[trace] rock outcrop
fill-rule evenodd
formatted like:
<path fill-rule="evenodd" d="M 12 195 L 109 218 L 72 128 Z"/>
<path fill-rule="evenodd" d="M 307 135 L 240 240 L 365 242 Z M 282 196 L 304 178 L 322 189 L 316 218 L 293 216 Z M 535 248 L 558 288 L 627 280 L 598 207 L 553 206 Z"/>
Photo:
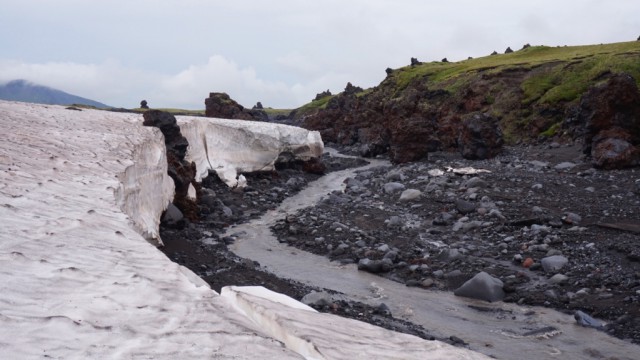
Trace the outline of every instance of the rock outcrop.
<path fill-rule="evenodd" d="M 259 102 L 251 109 L 247 109 L 245 108 L 234 100 L 226 93 L 210 93 L 209 98 L 205 99 L 206 110 L 205 111 L 205 116 L 210 117 L 228 119 L 250 120 L 257 121 L 268 121 L 269 117 L 262 106 L 261 102 Z"/>
<path fill-rule="evenodd" d="M 463 121 L 460 134 L 458 140 L 458 146 L 463 157 L 467 159 L 480 160 L 493 157 L 500 153 L 504 142 L 501 129 L 496 119 L 486 114 L 474 114 L 469 116 Z"/>
<path fill-rule="evenodd" d="M 320 93 L 316 94 L 315 99 L 314 97 L 313 101 L 316 101 L 329 96 L 332 96 L 332 94 L 328 88 L 327 90 Z"/>
<path fill-rule="evenodd" d="M 469 159 L 483 159 L 494 156 L 499 152 L 503 143 L 537 143 L 552 139 L 559 143 L 585 140 L 587 153 L 593 157 L 595 165 L 606 169 L 638 165 L 638 112 L 636 79 L 628 77 L 625 84 L 600 85 L 605 88 L 624 86 L 619 95 L 613 94 L 605 101 L 606 90 L 594 90 L 594 95 L 580 99 L 587 93 L 589 88 L 612 76 L 617 68 L 632 67 L 639 60 L 638 52 L 623 52 L 618 58 L 619 62 L 611 62 L 610 57 L 597 52 L 591 57 L 576 57 L 528 66 L 515 66 L 501 57 L 495 58 L 496 66 L 475 68 L 471 71 L 458 70 L 445 63 L 420 64 L 414 57 L 413 65 L 389 71 L 383 81 L 376 87 L 354 94 L 349 85 L 343 93 L 335 95 L 323 106 L 300 108 L 306 111 L 292 112 L 294 123 L 311 130 L 319 131 L 325 141 L 348 147 L 364 156 L 374 156 L 388 152 L 393 163 L 402 163 L 422 159 L 431 151 L 460 151 Z M 567 55 L 566 49 L 524 45 L 518 55 L 547 53 Z M 610 68 L 595 75 L 591 73 L 600 68 Z M 608 118 L 612 124 L 602 123 Z M 604 45 L 608 51 L 617 51 Z"/>
<path fill-rule="evenodd" d="M 606 169 L 612 169 L 636 166 L 640 164 L 640 92 L 635 80 L 630 75 L 624 74 L 612 75 L 606 83 L 592 88 L 581 98 L 577 120 L 580 124 L 584 124 L 584 153 L 591 156 L 594 166 Z"/>
<path fill-rule="evenodd" d="M 218 93 L 212 92 L 205 100 L 206 109 L 205 112 L 205 116 L 208 117 L 231 119 L 254 120 L 254 117 L 241 105 L 232 99 L 231 99 L 229 95 L 225 93 Z"/>
<path fill-rule="evenodd" d="M 188 197 L 190 187 L 195 187 L 200 186 L 195 182 L 196 168 L 195 163 L 186 161 L 185 157 L 189 144 L 186 138 L 182 134 L 175 117 L 170 113 L 157 110 L 148 110 L 143 114 L 144 120 L 143 125 L 157 127 L 162 131 L 165 139 L 165 145 L 167 150 L 168 174 L 173 179 L 175 186 L 175 194 L 173 202 L 176 207 L 188 218 L 192 220 L 197 219 L 198 209 L 196 203 Z"/>
<path fill-rule="evenodd" d="M 476 99 L 481 96 L 481 90 L 468 91 L 463 99 L 452 98 L 449 92 L 442 90 L 430 90 L 422 83 L 413 83 L 399 96 L 389 99 L 391 89 L 385 89 L 362 96 L 348 89 L 330 100 L 325 109 L 306 117 L 301 124 L 304 128 L 320 131 L 324 141 L 345 145 L 357 145 L 361 155 L 371 157 L 388 152 L 393 163 L 404 163 L 419 160 L 426 157 L 429 152 L 440 150 L 453 150 L 459 147 L 459 135 L 463 126 L 459 111 L 474 113 L 483 108 L 482 100 Z M 462 140 L 467 142 L 468 152 L 479 151 L 483 143 L 485 147 L 485 155 L 468 155 L 477 158 L 483 158 L 494 156 L 502 145 L 502 140 L 497 120 L 491 119 L 492 132 L 482 127 L 478 133 L 472 133 L 477 128 L 472 126 Z M 475 150 L 471 150 L 471 139 L 474 139 Z M 490 137 L 484 139 L 485 134 Z"/>

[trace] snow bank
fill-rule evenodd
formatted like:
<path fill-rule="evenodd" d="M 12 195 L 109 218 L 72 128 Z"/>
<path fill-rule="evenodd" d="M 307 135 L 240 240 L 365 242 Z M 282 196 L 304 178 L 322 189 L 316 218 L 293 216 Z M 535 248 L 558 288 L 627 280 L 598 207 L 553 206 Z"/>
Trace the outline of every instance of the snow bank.
<path fill-rule="evenodd" d="M 416 336 L 394 332 L 366 323 L 329 314 L 319 313 L 308 307 L 281 294 L 275 293 L 262 287 L 224 287 L 221 294 L 228 299 L 241 311 L 269 334 L 308 359 L 440 359 L 445 360 L 488 359 L 488 357 L 465 349 L 457 348 L 439 341 L 426 341 Z"/>
<path fill-rule="evenodd" d="M 480 355 L 446 345 L 388 331 L 355 321 L 315 312 L 290 298 L 261 289 L 228 288 L 223 298 L 189 270 L 172 262 L 144 237 L 158 240 L 157 219 L 172 195 L 172 184 L 166 173 L 166 157 L 159 129 L 141 126 L 142 116 L 91 110 L 75 111 L 61 107 L 0 101 L 0 219 L 0 359 L 54 358 L 75 359 L 98 358 L 156 359 L 203 358 L 237 359 L 364 358 L 448 358 L 486 358 Z M 216 164 L 213 151 L 207 157 Z M 256 135 L 254 144 L 262 144 Z"/>
<path fill-rule="evenodd" d="M 281 153 L 289 152 L 299 159 L 305 160 L 322 155 L 324 147 L 320 134 L 316 131 L 310 131 L 292 126 L 251 121 L 244 121 L 212 118 L 190 117 L 177 117 L 182 134 L 187 138 L 189 145 L 186 160 L 195 162 L 197 170 L 196 178 L 198 182 L 207 175 L 209 170 L 214 170 L 223 181 L 232 187 L 237 185 L 237 172 L 245 172 L 274 170 L 276 161 Z"/>
<path fill-rule="evenodd" d="M 59 107 L 0 101 L 0 217 L 0 355 L 1 359 L 54 358 L 149 358 L 162 359 L 219 357 L 236 359 L 271 358 L 301 358 L 281 344 L 256 330 L 255 326 L 189 271 L 172 262 L 139 234 L 139 230 L 153 237 L 157 235 L 156 220 L 170 196 L 165 192 L 171 184 L 166 176 L 163 139 L 158 129 L 141 126 L 142 116 L 89 110 L 75 111 Z"/>

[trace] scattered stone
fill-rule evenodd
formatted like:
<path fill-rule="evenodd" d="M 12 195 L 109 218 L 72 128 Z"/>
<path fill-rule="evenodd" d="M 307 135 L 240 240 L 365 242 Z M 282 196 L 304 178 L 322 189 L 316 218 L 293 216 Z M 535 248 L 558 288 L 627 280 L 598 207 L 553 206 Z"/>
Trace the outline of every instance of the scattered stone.
<path fill-rule="evenodd" d="M 575 163 L 569 162 L 563 162 L 561 163 L 560 163 L 555 166 L 554 165 L 554 169 L 559 170 L 569 170 L 575 167 L 576 165 Z"/>
<path fill-rule="evenodd" d="M 531 267 L 534 263 L 534 260 L 531 258 L 529 257 L 525 259 L 522 264 L 523 267 L 527 268 Z"/>
<path fill-rule="evenodd" d="M 473 177 L 469 179 L 464 183 L 464 187 L 469 188 L 486 188 L 488 185 L 486 181 L 478 177 Z"/>
<path fill-rule="evenodd" d="M 559 255 L 555 255 L 547 257 L 541 259 L 541 264 L 545 272 L 552 272 L 557 271 L 563 268 L 568 263 L 568 259 L 566 257 Z"/>
<path fill-rule="evenodd" d="M 420 190 L 414 189 L 407 189 L 402 192 L 400 197 L 400 201 L 410 201 L 418 199 L 421 197 L 422 193 Z"/>
<path fill-rule="evenodd" d="M 567 276 L 563 274 L 556 274 L 550 278 L 548 280 L 550 284 L 558 284 L 566 282 L 568 280 L 568 276 Z"/>
<path fill-rule="evenodd" d="M 604 328 L 604 324 L 598 320 L 597 320 L 585 313 L 579 310 L 578 310 L 574 312 L 574 317 L 579 325 L 586 327 L 590 327 L 598 329 L 602 329 Z"/>
<path fill-rule="evenodd" d="M 366 271 L 372 273 L 378 273 L 387 272 L 391 270 L 391 265 L 390 267 L 389 261 L 379 260 L 372 260 L 367 258 L 359 259 L 358 266 L 358 270 Z"/>
<path fill-rule="evenodd" d="M 391 183 L 387 183 L 383 186 L 384 192 L 388 194 L 400 191 L 405 189 L 405 185 L 395 182 L 389 182 Z"/>
<path fill-rule="evenodd" d="M 580 223 L 582 221 L 582 217 L 577 214 L 570 212 L 566 212 L 562 219 L 564 223 L 572 225 L 576 225 Z"/>
<path fill-rule="evenodd" d="M 474 212 L 476 209 L 476 204 L 472 203 L 465 200 L 459 199 L 457 200 L 456 201 L 456 209 L 462 214 L 468 214 Z"/>
<path fill-rule="evenodd" d="M 301 300 L 302 303 L 310 306 L 314 306 L 318 307 L 327 306 L 332 303 L 332 296 L 328 293 L 323 291 L 319 292 L 313 290 L 312 292 L 304 296 Z"/>

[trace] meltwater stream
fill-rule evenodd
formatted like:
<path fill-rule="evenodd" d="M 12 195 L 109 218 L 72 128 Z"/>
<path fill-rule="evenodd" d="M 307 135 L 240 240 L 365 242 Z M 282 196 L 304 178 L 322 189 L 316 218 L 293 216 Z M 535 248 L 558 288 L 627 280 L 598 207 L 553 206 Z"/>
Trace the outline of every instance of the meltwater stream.
<path fill-rule="evenodd" d="M 277 221 L 306 207 L 313 206 L 324 196 L 332 191 L 342 189 L 344 179 L 353 175 L 358 171 L 373 167 L 389 165 L 387 161 L 373 160 L 369 165 L 331 173 L 309 184 L 306 189 L 287 199 L 276 209 L 268 212 L 258 219 L 230 228 L 225 236 L 237 238 L 231 250 L 239 256 L 257 261 L 269 271 L 281 277 L 288 278 L 310 285 L 342 292 L 346 298 L 374 305 L 384 302 L 395 316 L 421 325 L 431 333 L 439 337 L 457 336 L 468 343 L 471 349 L 501 359 L 512 359 L 518 357 L 537 359 L 640 359 L 640 346 L 617 339 L 595 329 L 578 326 L 572 316 L 542 307 L 523 307 L 508 303 L 490 303 L 455 296 L 451 293 L 411 287 L 358 270 L 355 264 L 343 265 L 331 262 L 327 258 L 302 251 L 278 242 L 269 229 Z"/>

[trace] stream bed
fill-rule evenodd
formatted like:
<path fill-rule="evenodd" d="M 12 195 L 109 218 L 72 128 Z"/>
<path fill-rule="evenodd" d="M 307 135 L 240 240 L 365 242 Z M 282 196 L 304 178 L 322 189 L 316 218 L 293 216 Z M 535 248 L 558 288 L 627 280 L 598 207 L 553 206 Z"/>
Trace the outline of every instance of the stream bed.
<path fill-rule="evenodd" d="M 346 299 L 376 306 L 383 302 L 395 316 L 422 326 L 438 337 L 456 337 L 462 339 L 473 350 L 502 359 L 524 356 L 541 359 L 555 358 L 562 359 L 637 359 L 640 355 L 640 347 L 597 330 L 579 326 L 572 316 L 548 308 L 538 307 L 524 307 L 511 303 L 498 302 L 493 303 L 453 296 L 450 292 L 428 290 L 404 285 L 357 269 L 355 264 L 342 264 L 330 261 L 325 257 L 305 252 L 279 242 L 269 229 L 273 224 L 289 215 L 293 215 L 299 210 L 314 205 L 330 192 L 342 189 L 344 180 L 358 171 L 380 166 L 389 166 L 388 162 L 374 159 L 369 165 L 330 173 L 310 183 L 300 192 L 282 202 L 276 209 L 270 210 L 261 217 L 228 229 L 225 235 L 236 239 L 228 248 L 240 257 L 259 262 L 263 268 L 279 277 L 291 279 L 306 284 L 339 292 Z"/>

